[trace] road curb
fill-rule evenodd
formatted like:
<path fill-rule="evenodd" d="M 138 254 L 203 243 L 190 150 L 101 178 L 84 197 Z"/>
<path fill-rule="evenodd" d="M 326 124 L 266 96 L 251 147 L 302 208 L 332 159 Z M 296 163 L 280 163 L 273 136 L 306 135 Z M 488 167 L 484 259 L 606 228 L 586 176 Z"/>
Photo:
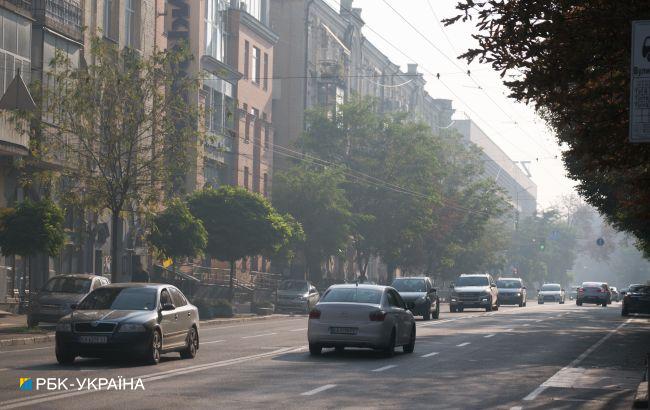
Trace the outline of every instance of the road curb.
<path fill-rule="evenodd" d="M 273 320 L 285 318 L 296 317 L 291 315 L 270 315 L 268 316 L 258 316 L 212 319 L 210 320 L 200 321 L 200 326 L 210 327 L 228 324 L 232 324 L 243 323 L 252 321 Z M 41 335 L 7 339 L 0 339 L 0 347 L 5 347 L 21 345 L 28 345 L 52 342 L 55 340 L 55 336 L 54 332 Z"/>

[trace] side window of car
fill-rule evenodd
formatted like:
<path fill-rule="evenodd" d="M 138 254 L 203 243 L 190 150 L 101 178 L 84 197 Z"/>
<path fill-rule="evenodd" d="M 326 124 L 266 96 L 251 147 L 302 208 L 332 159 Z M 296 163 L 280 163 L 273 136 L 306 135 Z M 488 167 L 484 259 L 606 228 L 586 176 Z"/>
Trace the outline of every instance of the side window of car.
<path fill-rule="evenodd" d="M 394 292 L 394 296 L 396 300 L 397 304 L 397 307 L 399 307 L 403 309 L 406 309 L 406 305 L 402 298 L 401 297 L 398 292 Z"/>
<path fill-rule="evenodd" d="M 392 307 L 398 307 L 398 306 L 393 293 L 390 291 L 389 290 L 386 294 L 388 304 Z"/>
<path fill-rule="evenodd" d="M 160 302 L 161 306 L 164 306 L 165 304 L 169 304 L 173 303 L 170 295 L 166 288 L 161 291 L 160 298 Z"/>
<path fill-rule="evenodd" d="M 187 302 L 184 296 L 178 289 L 174 288 L 170 288 L 171 295 L 175 306 L 178 307 L 184 306 L 188 303 Z"/>

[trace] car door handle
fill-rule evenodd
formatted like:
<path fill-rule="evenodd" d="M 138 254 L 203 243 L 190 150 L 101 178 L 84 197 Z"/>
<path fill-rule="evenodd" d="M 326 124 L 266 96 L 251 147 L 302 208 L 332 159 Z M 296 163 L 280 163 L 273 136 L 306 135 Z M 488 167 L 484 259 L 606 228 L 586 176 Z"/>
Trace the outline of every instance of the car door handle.
<path fill-rule="evenodd" d="M 187 315 L 189 317 L 191 317 L 191 312 L 188 312 Z"/>
<path fill-rule="evenodd" d="M 177 320 L 178 318 L 178 314 L 174 314 L 174 319 Z"/>

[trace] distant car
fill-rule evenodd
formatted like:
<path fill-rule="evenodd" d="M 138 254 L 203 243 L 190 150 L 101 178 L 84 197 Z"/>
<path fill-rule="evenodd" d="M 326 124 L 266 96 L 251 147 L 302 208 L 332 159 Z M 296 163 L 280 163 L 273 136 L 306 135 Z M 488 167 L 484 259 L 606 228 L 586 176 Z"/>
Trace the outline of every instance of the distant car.
<path fill-rule="evenodd" d="M 482 308 L 487 311 L 498 310 L 499 304 L 497 287 L 492 276 L 488 274 L 463 274 L 458 277 L 451 294 L 450 299 L 450 312 L 461 312 L 466 308 Z"/>
<path fill-rule="evenodd" d="M 276 312 L 288 311 L 295 312 L 308 313 L 318 302 L 320 295 L 315 286 L 305 280 L 284 280 L 279 283 L 277 294 Z"/>
<path fill-rule="evenodd" d="M 388 356 L 393 356 L 395 347 L 402 346 L 405 353 L 413 353 L 416 339 L 416 323 L 412 313 L 408 310 L 405 303 L 397 291 L 393 287 L 361 284 L 332 285 L 324 294 L 322 298 L 310 313 L 308 323 L 308 338 L 310 355 L 319 355 L 323 348 L 335 348 L 340 351 L 347 347 L 368 348 L 382 350 Z"/>
<path fill-rule="evenodd" d="M 180 352 L 181 358 L 194 358 L 199 348 L 199 317 L 197 308 L 188 302 L 183 293 L 174 286 L 163 284 L 120 283 L 100 287 L 89 294 L 77 305 L 73 307 L 73 311 L 58 322 L 55 337 L 55 352 L 57 360 L 60 364 L 71 364 L 77 356 L 85 357 L 126 356 L 144 359 L 151 364 L 158 364 L 161 354 L 169 352 Z"/>
<path fill-rule="evenodd" d="M 538 293 L 538 304 L 543 304 L 546 302 L 557 302 L 560 304 L 564 304 L 566 295 L 565 296 L 565 291 L 560 284 L 554 283 L 550 283 L 543 285 Z"/>
<path fill-rule="evenodd" d="M 612 286 L 611 288 L 610 286 L 611 300 L 614 301 L 619 302 L 621 297 L 619 292 L 617 288 Z"/>
<path fill-rule="evenodd" d="M 521 278 L 499 278 L 497 281 L 498 298 L 499 304 L 504 305 L 510 304 L 522 307 L 526 306 L 527 292 L 525 287 Z"/>
<path fill-rule="evenodd" d="M 611 294 L 609 290 L 609 286 L 605 283 L 601 282 L 584 282 L 578 290 L 576 301 L 576 305 L 580 306 L 584 303 L 591 303 L 604 306 L 605 307 L 611 303 Z"/>
<path fill-rule="evenodd" d="M 404 301 L 408 309 L 416 316 L 423 316 L 423 320 L 430 320 L 431 318 L 438 319 L 440 312 L 439 298 L 430 278 L 426 277 L 401 277 L 394 280 L 391 286 L 397 290 Z"/>
<path fill-rule="evenodd" d="M 51 323 L 56 323 L 61 318 L 71 312 L 71 305 L 77 303 L 93 290 L 110 283 L 106 277 L 87 274 L 66 274 L 55 276 L 49 279 L 31 302 L 27 317 L 27 321 L 28 327 L 36 327 L 40 322 Z"/>
<path fill-rule="evenodd" d="M 650 285 L 631 285 L 628 292 L 624 297 L 622 303 L 622 316 L 627 316 L 632 313 L 639 313 L 650 314 Z"/>
<path fill-rule="evenodd" d="M 569 292 L 569 296 L 570 300 L 573 300 L 577 298 L 577 295 L 579 286 L 571 286 Z"/>

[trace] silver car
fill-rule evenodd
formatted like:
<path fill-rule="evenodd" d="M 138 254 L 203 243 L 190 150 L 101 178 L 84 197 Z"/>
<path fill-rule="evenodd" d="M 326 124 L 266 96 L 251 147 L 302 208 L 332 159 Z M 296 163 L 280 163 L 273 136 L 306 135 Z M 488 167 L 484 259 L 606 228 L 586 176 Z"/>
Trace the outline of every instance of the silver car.
<path fill-rule="evenodd" d="M 62 317 L 68 314 L 72 311 L 71 306 L 77 303 L 93 290 L 110 283 L 108 279 L 104 277 L 88 274 L 65 274 L 55 276 L 48 280 L 36 297 L 32 301 L 27 317 L 28 327 L 35 327 L 41 322 L 55 323 Z"/>
<path fill-rule="evenodd" d="M 277 295 L 276 312 L 288 311 L 293 312 L 309 313 L 312 308 L 316 305 L 320 297 L 316 288 L 309 282 L 305 280 L 284 280 L 278 285 Z"/>
<path fill-rule="evenodd" d="M 413 353 L 416 337 L 416 323 L 412 313 L 408 309 L 397 291 L 393 287 L 361 284 L 332 285 L 323 295 L 320 301 L 310 313 L 308 324 L 308 332 L 309 350 L 312 355 L 319 355 L 323 348 L 335 348 L 340 351 L 347 347 L 369 348 L 383 350 L 387 356 L 392 356 L 396 346 L 403 346 L 404 353 Z"/>

